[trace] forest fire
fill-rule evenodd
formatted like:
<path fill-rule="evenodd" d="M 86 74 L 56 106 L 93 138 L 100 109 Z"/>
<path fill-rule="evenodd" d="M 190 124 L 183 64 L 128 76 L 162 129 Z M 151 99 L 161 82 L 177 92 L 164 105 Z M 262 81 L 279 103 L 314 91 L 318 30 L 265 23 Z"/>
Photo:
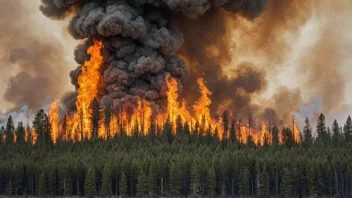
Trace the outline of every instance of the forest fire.
<path fill-rule="evenodd" d="M 59 103 L 56 101 L 51 104 L 50 117 L 52 143 L 56 143 L 60 135 L 62 140 L 82 141 L 84 138 L 89 140 L 94 136 L 103 139 L 112 138 L 118 134 L 124 133 L 128 136 L 139 135 L 147 135 L 152 129 L 155 134 L 167 124 L 171 126 L 172 133 L 175 134 L 178 126 L 183 128 L 187 125 L 191 133 L 196 133 L 203 136 L 210 132 L 213 137 L 215 135 L 220 140 L 229 138 L 229 118 L 222 117 L 217 120 L 211 117 L 209 106 L 212 102 L 209 96 L 213 93 L 206 87 L 206 83 L 203 78 L 198 78 L 197 82 L 199 87 L 200 96 L 193 106 L 192 112 L 188 109 L 185 101 L 180 102 L 178 91 L 178 82 L 172 76 L 165 76 L 167 90 L 166 94 L 167 102 L 167 108 L 154 113 L 150 104 L 147 100 L 139 98 L 137 104 L 133 104 L 127 100 L 122 99 L 123 103 L 118 111 L 114 112 L 109 104 L 102 108 L 100 104 L 93 104 L 97 96 L 100 77 L 99 69 L 103 62 L 103 58 L 101 54 L 102 42 L 94 39 L 94 45 L 89 48 L 87 53 L 91 56 L 90 61 L 86 62 L 82 68 L 82 74 L 79 78 L 78 82 L 79 84 L 78 95 L 76 104 L 78 112 L 71 116 L 66 115 L 59 125 Z M 264 122 L 262 122 L 261 131 L 257 131 L 251 127 L 249 123 L 242 125 L 240 120 L 235 123 L 236 136 L 239 141 L 245 143 L 251 141 L 258 145 L 271 144 L 272 134 Z M 300 133 L 294 122 L 293 124 L 293 136 L 296 143 L 301 143 Z M 94 123 L 93 114 L 95 108 L 98 115 L 98 121 L 96 122 L 98 130 L 95 132 L 93 128 Z M 282 132 L 278 133 L 280 143 L 284 142 Z"/>

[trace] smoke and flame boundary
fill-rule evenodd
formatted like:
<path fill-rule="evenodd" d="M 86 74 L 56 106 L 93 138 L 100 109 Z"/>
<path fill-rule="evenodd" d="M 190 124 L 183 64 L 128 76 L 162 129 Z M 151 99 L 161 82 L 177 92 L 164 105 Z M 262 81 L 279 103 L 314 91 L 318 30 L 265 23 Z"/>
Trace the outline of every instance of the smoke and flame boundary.
<path fill-rule="evenodd" d="M 200 124 L 206 128 L 202 131 L 220 131 L 217 136 L 220 140 L 227 137 L 222 137 L 223 125 L 222 117 L 218 120 L 211 118 L 209 106 L 212 102 L 209 96 L 213 93 L 206 87 L 206 83 L 203 78 L 198 78 L 197 82 L 200 90 L 200 96 L 193 106 L 193 116 L 187 108 L 185 100 L 179 103 L 178 84 L 175 78 L 168 76 L 165 78 L 167 89 L 167 108 L 165 112 L 157 112 L 157 116 L 153 116 L 152 108 L 148 102 L 142 99 L 138 99 L 137 105 L 132 105 L 128 103 L 122 105 L 120 112 L 117 115 L 111 114 L 109 126 L 105 124 L 105 116 L 102 112 L 102 118 L 99 122 L 99 126 L 98 137 L 102 139 L 112 138 L 118 134 L 124 133 L 131 137 L 136 130 L 144 135 L 149 133 L 151 122 L 154 122 L 157 128 L 162 128 L 166 122 L 170 122 L 174 135 L 176 132 L 177 121 L 180 116 L 182 125 L 189 124 L 191 133 Z M 85 139 L 91 140 L 92 136 L 92 123 L 90 119 L 90 113 L 89 103 L 97 96 L 101 74 L 100 76 L 99 70 L 103 62 L 102 50 L 103 45 L 100 40 L 94 39 L 94 44 L 88 49 L 87 53 L 91 56 L 90 60 L 85 63 L 81 70 L 82 72 L 78 80 L 79 87 L 76 105 L 78 111 L 72 116 L 66 115 L 66 131 L 63 131 L 62 123 L 59 119 L 58 110 L 60 105 L 58 101 L 54 101 L 51 105 L 49 114 L 51 126 L 51 135 L 54 145 L 60 136 L 63 140 L 76 142 Z M 257 131 L 251 128 L 248 124 L 242 125 L 238 121 L 236 124 L 236 135 L 238 140 L 243 143 L 247 143 L 248 136 L 252 136 L 254 143 L 263 145 L 265 141 L 271 144 L 272 134 L 267 128 L 265 122 L 262 122 L 261 131 Z M 293 136 L 296 143 L 301 143 L 300 133 L 295 123 L 293 123 Z M 279 143 L 283 144 L 282 133 L 280 130 L 279 135 Z M 35 141 L 31 143 L 35 144 Z"/>

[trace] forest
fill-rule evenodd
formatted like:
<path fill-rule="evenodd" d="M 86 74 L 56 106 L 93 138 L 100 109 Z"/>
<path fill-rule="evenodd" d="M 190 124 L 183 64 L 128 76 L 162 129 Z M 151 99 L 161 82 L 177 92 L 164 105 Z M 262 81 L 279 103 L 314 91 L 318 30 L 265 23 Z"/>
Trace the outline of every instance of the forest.
<path fill-rule="evenodd" d="M 222 121 L 222 129 L 207 130 L 200 124 L 191 129 L 187 123 L 183 124 L 178 117 L 175 128 L 168 120 L 161 128 L 151 122 L 147 133 L 141 133 L 138 128 L 129 135 L 125 133 L 123 128 L 112 137 L 102 138 L 95 134 L 99 127 L 98 122 L 93 122 L 91 140 L 75 141 L 71 139 L 65 140 L 63 136 L 58 136 L 54 144 L 51 132 L 50 117 L 42 110 L 38 110 L 31 127 L 19 122 L 16 128 L 11 115 L 5 126 L 1 128 L 0 155 L 0 195 L 11 196 L 62 196 L 109 197 L 113 196 L 126 197 L 282 197 L 352 197 L 352 155 L 350 155 L 352 144 L 352 121 L 350 116 L 341 127 L 336 120 L 331 127 L 327 126 L 324 114 L 319 115 L 314 133 L 308 119 L 300 134 L 301 142 L 295 141 L 292 128 L 280 129 L 272 124 L 268 126 L 269 135 L 258 141 L 264 141 L 255 143 L 249 132 L 246 142 L 240 141 L 238 133 L 240 127 L 236 121 L 228 119 L 225 111 Z"/>

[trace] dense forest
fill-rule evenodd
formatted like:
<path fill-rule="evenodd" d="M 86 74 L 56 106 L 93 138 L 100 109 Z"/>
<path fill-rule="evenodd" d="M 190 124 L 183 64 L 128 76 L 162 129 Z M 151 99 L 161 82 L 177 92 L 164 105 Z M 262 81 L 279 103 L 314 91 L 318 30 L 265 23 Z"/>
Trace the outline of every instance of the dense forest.
<path fill-rule="evenodd" d="M 95 196 L 108 197 L 112 196 L 131 197 L 169 197 L 173 196 L 180 197 L 301 197 L 352 197 L 352 158 L 350 154 L 352 146 L 352 121 L 349 116 L 343 127 L 340 127 L 336 120 L 331 127 L 326 126 L 324 114 L 319 116 L 314 137 L 308 118 L 301 133 L 302 143 L 297 143 L 293 138 L 291 128 L 283 128 L 280 142 L 278 126 L 269 126 L 270 135 L 260 144 L 253 142 L 249 133 L 246 144 L 238 140 L 236 122 L 223 119 L 223 130 L 205 131 L 201 126 L 191 130 L 186 122 L 185 126 L 178 122 L 174 133 L 172 124 L 167 121 L 163 127 L 155 127 L 152 122 L 147 135 L 136 131 L 131 135 L 127 135 L 121 131 L 111 138 L 102 140 L 93 134 L 91 140 L 86 139 L 79 142 L 67 141 L 59 138 L 54 145 L 50 134 L 49 117 L 41 110 L 37 113 L 30 130 L 20 122 L 16 128 L 12 117 L 8 118 L 6 126 L 1 128 L 0 155 L 0 194 L 8 196 L 80 196 L 91 197 Z M 218 133 L 223 133 L 222 137 L 228 137 L 220 139 Z M 28 130 L 34 131 L 28 134 Z"/>

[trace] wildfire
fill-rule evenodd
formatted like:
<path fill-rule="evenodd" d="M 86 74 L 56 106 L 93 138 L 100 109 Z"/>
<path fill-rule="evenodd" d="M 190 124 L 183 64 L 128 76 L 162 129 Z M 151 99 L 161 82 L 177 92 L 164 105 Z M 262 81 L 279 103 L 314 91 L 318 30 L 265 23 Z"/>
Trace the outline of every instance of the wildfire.
<path fill-rule="evenodd" d="M 211 131 L 213 136 L 216 130 L 219 139 L 228 138 L 230 133 L 224 133 L 227 137 L 223 137 L 224 126 L 226 122 L 221 118 L 217 120 L 212 118 L 209 107 L 212 102 L 210 98 L 212 92 L 207 88 L 206 83 L 202 77 L 197 80 L 199 88 L 200 96 L 193 106 L 193 113 L 188 110 L 186 102 L 183 100 L 179 103 L 178 84 L 177 79 L 167 76 L 165 79 L 166 84 L 167 108 L 153 114 L 152 109 L 148 101 L 139 98 L 136 104 L 132 104 L 128 101 L 122 100 L 119 112 L 110 112 L 110 107 L 105 109 L 101 108 L 100 113 L 101 118 L 99 122 L 99 128 L 97 136 L 102 139 L 113 138 L 115 135 L 124 133 L 129 136 L 142 135 L 147 135 L 153 122 L 156 128 L 161 129 L 167 121 L 171 124 L 173 133 L 176 133 L 176 126 L 181 123 L 182 127 L 187 123 L 192 133 L 195 131 L 204 136 L 207 131 Z M 58 109 L 60 104 L 56 101 L 51 105 L 50 116 L 50 121 L 52 129 L 52 137 L 54 145 L 61 134 L 63 140 L 79 141 L 92 138 L 92 126 L 90 104 L 93 99 L 97 96 L 101 73 L 100 75 L 99 70 L 103 62 L 103 58 L 101 52 L 103 46 L 101 41 L 94 40 L 94 45 L 88 49 L 88 53 L 91 57 L 89 61 L 85 63 L 82 69 L 82 73 L 78 80 L 79 85 L 77 101 L 77 113 L 72 116 L 66 115 L 63 121 L 59 123 Z M 273 135 L 268 126 L 263 121 L 260 132 L 252 129 L 249 123 L 242 124 L 242 121 L 235 122 L 236 128 L 236 136 L 238 140 L 243 143 L 247 143 L 249 139 L 258 145 L 271 144 Z M 294 122 L 293 129 L 293 135 L 295 142 L 301 143 L 300 133 Z M 281 132 L 278 133 L 280 145 L 283 141 Z M 36 136 L 32 132 L 32 141 L 36 142 Z M 232 111 L 229 116 L 232 117 Z"/>
<path fill-rule="evenodd" d="M 60 104 L 59 101 L 55 101 L 51 104 L 50 109 L 49 115 L 51 127 L 51 135 L 52 141 L 55 145 L 56 144 L 59 134 L 59 117 L 58 112 Z"/>

